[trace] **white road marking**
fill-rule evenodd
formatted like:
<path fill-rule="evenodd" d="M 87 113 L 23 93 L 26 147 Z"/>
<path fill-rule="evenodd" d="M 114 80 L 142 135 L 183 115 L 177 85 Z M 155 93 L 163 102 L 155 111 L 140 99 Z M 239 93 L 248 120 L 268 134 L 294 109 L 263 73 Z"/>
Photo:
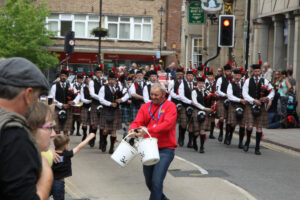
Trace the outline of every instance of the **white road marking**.
<path fill-rule="evenodd" d="M 188 161 L 185 159 L 176 155 L 175 154 L 175 158 L 187 163 L 191 165 L 197 169 L 201 172 L 201 174 L 206 175 L 209 173 L 204 169 L 198 165 L 189 161 Z"/>

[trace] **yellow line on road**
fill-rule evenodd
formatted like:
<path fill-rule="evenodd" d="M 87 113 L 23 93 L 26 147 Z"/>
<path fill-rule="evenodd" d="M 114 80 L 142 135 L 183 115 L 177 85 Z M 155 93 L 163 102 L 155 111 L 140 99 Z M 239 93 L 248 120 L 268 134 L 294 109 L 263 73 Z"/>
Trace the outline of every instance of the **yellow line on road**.
<path fill-rule="evenodd" d="M 86 194 L 81 191 L 80 190 L 77 186 L 76 186 L 69 180 L 65 179 L 66 185 L 68 185 L 71 192 L 72 193 L 76 195 L 76 198 L 82 198 L 87 196 Z"/>
<path fill-rule="evenodd" d="M 72 198 L 75 198 L 80 199 L 81 198 L 77 193 L 76 195 L 76 191 L 75 193 L 72 189 L 69 188 L 68 184 L 65 185 L 66 189 L 66 192 L 72 196 Z"/>

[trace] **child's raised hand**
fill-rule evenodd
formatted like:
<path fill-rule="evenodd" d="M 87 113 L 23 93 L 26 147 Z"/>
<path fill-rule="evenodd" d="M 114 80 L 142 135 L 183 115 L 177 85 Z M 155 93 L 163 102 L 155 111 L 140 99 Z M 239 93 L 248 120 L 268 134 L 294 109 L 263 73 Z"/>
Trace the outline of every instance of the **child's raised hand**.
<path fill-rule="evenodd" d="M 94 138 L 96 135 L 95 133 L 90 133 L 88 137 L 90 139 Z"/>

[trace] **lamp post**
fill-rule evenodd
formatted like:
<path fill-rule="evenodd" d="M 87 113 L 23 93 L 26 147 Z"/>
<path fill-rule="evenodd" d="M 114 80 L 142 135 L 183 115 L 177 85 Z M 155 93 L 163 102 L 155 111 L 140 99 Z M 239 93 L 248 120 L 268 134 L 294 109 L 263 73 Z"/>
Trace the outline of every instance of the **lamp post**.
<path fill-rule="evenodd" d="M 98 45 L 98 65 L 102 64 L 101 63 L 101 36 L 99 36 Z M 99 18 L 100 16 L 99 23 L 99 28 L 101 28 L 102 24 L 102 0 L 100 0 L 99 13 Z"/>
<path fill-rule="evenodd" d="M 163 7 L 161 6 L 159 10 L 158 11 L 159 14 L 161 18 L 160 19 L 160 43 L 159 47 L 160 53 L 160 57 L 162 57 L 161 54 L 162 46 L 161 42 L 162 44 L 162 24 L 163 26 L 162 18 L 164 14 L 164 10 L 165 11 Z"/>

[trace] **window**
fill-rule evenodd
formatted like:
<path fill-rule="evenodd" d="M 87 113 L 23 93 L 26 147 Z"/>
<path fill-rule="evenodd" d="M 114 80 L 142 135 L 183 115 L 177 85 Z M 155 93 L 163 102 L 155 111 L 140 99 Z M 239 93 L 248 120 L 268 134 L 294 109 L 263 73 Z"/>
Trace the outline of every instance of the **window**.
<path fill-rule="evenodd" d="M 66 32 L 71 30 L 75 32 L 75 37 L 78 38 L 94 38 L 94 36 L 90 34 L 93 28 L 98 27 L 99 27 L 99 16 L 95 15 L 88 15 L 80 14 L 76 15 L 68 14 L 52 14 L 46 19 L 48 31 L 49 30 L 57 32 L 57 36 L 60 37 L 64 37 L 66 33 Z"/>
<path fill-rule="evenodd" d="M 152 19 L 147 17 L 146 18 L 140 17 L 125 17 L 111 16 L 107 16 L 106 19 L 106 26 L 108 29 L 109 34 L 108 38 L 112 39 L 127 40 L 149 41 L 153 40 L 152 39 Z"/>
<path fill-rule="evenodd" d="M 201 39 L 199 38 L 193 38 L 192 41 L 192 66 L 195 68 L 201 64 L 202 64 L 202 60 L 201 47 Z"/>

